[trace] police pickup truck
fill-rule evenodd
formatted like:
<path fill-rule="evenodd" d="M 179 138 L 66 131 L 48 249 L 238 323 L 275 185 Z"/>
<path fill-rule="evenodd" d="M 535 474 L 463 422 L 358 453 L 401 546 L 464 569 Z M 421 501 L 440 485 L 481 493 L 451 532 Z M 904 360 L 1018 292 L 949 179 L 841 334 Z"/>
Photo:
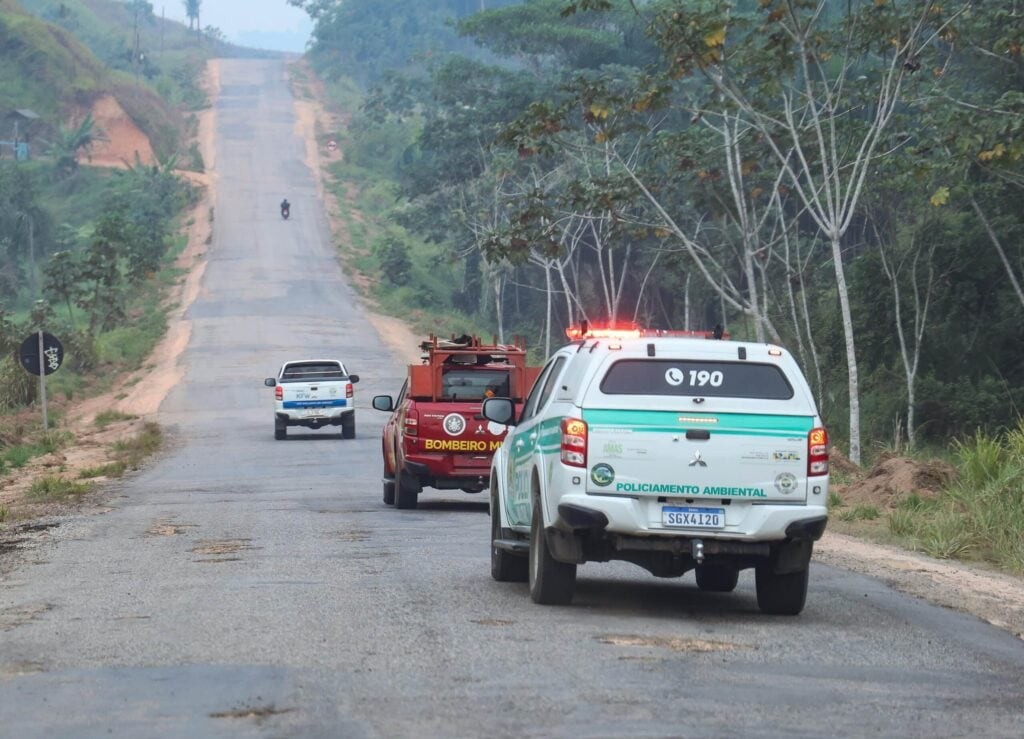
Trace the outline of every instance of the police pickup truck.
<path fill-rule="evenodd" d="M 349 374 L 342 362 L 329 359 L 310 359 L 284 362 L 276 377 L 266 378 L 265 385 L 274 388 L 275 396 L 274 437 L 278 440 L 286 439 L 288 426 L 300 426 L 316 429 L 326 426 L 341 426 L 341 437 L 347 439 L 355 438 L 356 433 L 353 385 L 359 381 L 359 376 Z"/>
<path fill-rule="evenodd" d="M 565 604 L 572 600 L 578 565 L 590 561 L 626 560 L 660 577 L 679 577 L 694 568 L 700 590 L 726 592 L 736 588 L 739 570 L 754 567 L 757 602 L 762 612 L 795 615 L 804 608 L 812 547 L 826 527 L 829 472 L 828 439 L 807 383 L 792 356 L 782 348 L 758 343 L 711 339 L 711 335 L 637 329 L 596 331 L 576 329 L 568 334 L 576 340 L 550 357 L 517 415 L 513 402 L 502 398 L 484 400 L 482 411 L 486 419 L 512 427 L 492 460 L 490 486 L 492 578 L 501 581 L 529 581 L 529 593 L 536 603 Z"/>

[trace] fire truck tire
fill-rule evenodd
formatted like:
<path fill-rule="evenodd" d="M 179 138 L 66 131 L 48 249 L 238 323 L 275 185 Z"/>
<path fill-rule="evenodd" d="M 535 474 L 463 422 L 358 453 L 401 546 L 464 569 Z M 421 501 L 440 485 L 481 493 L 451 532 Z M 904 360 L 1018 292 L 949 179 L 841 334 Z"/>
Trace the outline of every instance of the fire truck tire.
<path fill-rule="evenodd" d="M 387 505 L 393 505 L 395 502 L 395 481 L 385 479 L 383 482 L 383 502 Z"/>
<path fill-rule="evenodd" d="M 566 605 L 571 603 L 574 594 L 577 567 L 576 563 L 566 563 L 553 559 L 547 546 L 539 500 L 535 500 L 531 523 L 528 578 L 530 595 L 533 602 L 546 605 Z"/>
<path fill-rule="evenodd" d="M 399 509 L 417 509 L 418 500 L 419 486 L 415 477 L 406 473 L 399 467 L 396 472 L 395 485 L 395 507 Z"/>

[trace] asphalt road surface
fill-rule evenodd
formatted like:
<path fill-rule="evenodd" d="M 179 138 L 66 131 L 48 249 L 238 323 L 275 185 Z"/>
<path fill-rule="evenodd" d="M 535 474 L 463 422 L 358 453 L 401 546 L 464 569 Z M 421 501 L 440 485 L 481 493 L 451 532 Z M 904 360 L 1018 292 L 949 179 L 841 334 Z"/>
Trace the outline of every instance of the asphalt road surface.
<path fill-rule="evenodd" d="M 628 564 L 589 564 L 581 568 L 577 597 L 570 608 L 532 605 L 523 586 L 489 579 L 487 502 L 478 495 L 426 492 L 418 511 L 397 511 L 381 504 L 379 429 L 386 417 L 368 407 L 372 394 L 398 391 L 404 370 L 369 325 L 337 262 L 294 122 L 284 66 L 274 61 L 228 61 L 223 66 L 217 137 L 219 179 L 215 233 L 202 293 L 188 312 L 195 329 L 183 359 L 188 372 L 159 412 L 170 446 L 149 468 L 114 487 L 110 513 L 69 518 L 50 531 L 0 588 L 0 736 L 158 736 L 465 737 L 772 736 L 1024 736 L 1024 644 L 994 627 L 894 592 L 881 581 L 814 564 L 807 608 L 799 618 L 759 614 L 749 572 L 733 594 L 700 594 L 691 577 L 661 581 Z M 287 441 L 273 441 L 270 390 L 261 385 L 283 360 L 305 356 L 341 357 L 360 377 L 357 439 L 341 440 L 336 432 L 291 430 Z M 276 207 L 285 195 L 293 203 L 291 221 L 282 222 Z"/>

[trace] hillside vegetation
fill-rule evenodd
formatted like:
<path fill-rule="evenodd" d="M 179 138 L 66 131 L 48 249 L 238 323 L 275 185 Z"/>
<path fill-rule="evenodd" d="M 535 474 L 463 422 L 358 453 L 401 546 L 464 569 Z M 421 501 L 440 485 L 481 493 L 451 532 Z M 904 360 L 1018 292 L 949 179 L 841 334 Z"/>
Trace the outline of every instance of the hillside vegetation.
<path fill-rule="evenodd" d="M 32 147 L 29 161 L 15 161 L 9 143 L 0 150 L 0 472 L 12 457 L 22 460 L 20 449 L 42 449 L 38 414 L 18 412 L 36 401 L 37 384 L 17 363 L 14 352 L 25 335 L 40 328 L 60 337 L 66 349 L 65 365 L 50 379 L 51 417 L 60 423 L 62 406 L 105 387 L 123 370 L 137 368 L 161 336 L 166 324 L 164 294 L 177 277 L 171 263 L 184 245 L 181 216 L 187 206 L 195 204 L 198 191 L 173 171 L 179 159 L 200 170 L 203 163 L 186 148 L 189 110 L 205 105 L 197 77 L 212 46 L 197 39 L 174 60 L 167 54 L 162 67 L 154 62 L 148 75 L 128 57 L 111 67 L 75 35 L 88 16 L 104 27 L 111 57 L 118 39 L 132 38 L 135 18 L 122 3 L 64 3 L 60 26 L 35 16 L 14 0 L 0 0 L 0 115 L 28 107 L 41 117 L 19 130 L 20 139 L 29 138 Z M 104 132 L 90 113 L 98 101 L 115 116 L 119 132 L 136 140 L 139 128 L 151 141 L 156 162 L 120 161 L 114 170 L 89 166 L 91 150 L 103 138 L 116 153 L 118 133 Z M 163 97 L 157 84 L 167 74 L 169 99 Z M 13 124 L 7 119 L 0 140 L 8 138 Z M 133 3 L 140 10 L 149 3 Z"/>

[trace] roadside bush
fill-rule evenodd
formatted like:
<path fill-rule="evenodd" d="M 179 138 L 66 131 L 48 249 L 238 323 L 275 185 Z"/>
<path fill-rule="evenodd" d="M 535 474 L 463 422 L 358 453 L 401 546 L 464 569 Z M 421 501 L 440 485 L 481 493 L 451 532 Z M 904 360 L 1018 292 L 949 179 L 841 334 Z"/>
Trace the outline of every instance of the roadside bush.
<path fill-rule="evenodd" d="M 382 275 L 386 281 L 396 286 L 401 286 L 409 284 L 411 277 L 412 263 L 409 253 L 409 245 L 398 234 L 390 233 L 375 239 L 372 249 L 379 262 Z"/>
<path fill-rule="evenodd" d="M 1022 419 L 1015 428 L 1001 435 L 994 436 L 981 433 L 955 444 L 955 458 L 959 473 L 958 481 L 939 496 L 933 503 L 910 497 L 890 517 L 889 525 L 892 533 L 910 538 L 913 546 L 932 556 L 943 558 L 970 556 L 986 560 L 1012 571 L 1024 573 L 1024 423 Z"/>
<path fill-rule="evenodd" d="M 59 476 L 46 476 L 33 482 L 28 492 L 28 497 L 41 502 L 48 502 L 65 501 L 70 498 L 80 500 L 91 488 L 91 484 L 72 481 Z"/>

